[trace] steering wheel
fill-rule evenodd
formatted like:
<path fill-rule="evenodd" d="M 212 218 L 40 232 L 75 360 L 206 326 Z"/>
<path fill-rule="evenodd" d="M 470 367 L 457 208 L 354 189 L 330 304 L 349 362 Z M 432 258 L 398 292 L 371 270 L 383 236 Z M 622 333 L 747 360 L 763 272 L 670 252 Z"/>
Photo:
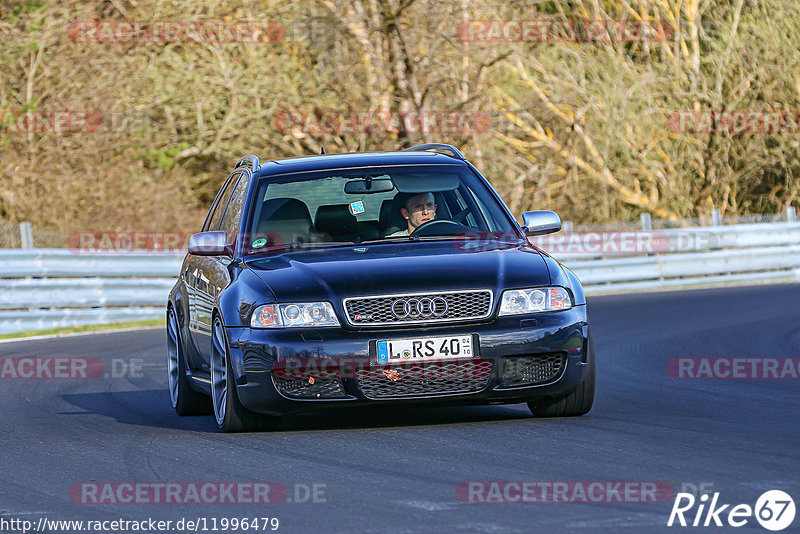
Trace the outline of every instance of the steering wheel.
<path fill-rule="evenodd" d="M 468 230 L 468 228 L 462 224 L 451 220 L 443 219 L 436 219 L 424 223 L 416 228 L 408 237 L 417 236 L 423 237 L 425 236 L 448 235 L 454 235 Z M 430 229 L 439 226 L 438 230 L 445 230 L 445 233 L 441 233 L 435 229 L 432 232 Z M 448 228 L 444 228 L 446 225 Z"/>

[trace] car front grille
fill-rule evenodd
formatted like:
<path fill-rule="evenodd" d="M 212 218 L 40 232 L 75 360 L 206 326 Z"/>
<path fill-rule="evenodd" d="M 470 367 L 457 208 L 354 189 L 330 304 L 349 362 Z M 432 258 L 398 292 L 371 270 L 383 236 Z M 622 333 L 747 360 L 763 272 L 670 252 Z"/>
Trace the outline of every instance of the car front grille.
<path fill-rule="evenodd" d="M 493 295 L 491 290 L 462 290 L 424 293 L 420 294 L 389 295 L 369 297 L 358 297 L 343 299 L 348 321 L 355 326 L 379 326 L 477 320 L 487 318 L 491 313 Z M 446 302 L 446 311 L 442 312 L 444 308 Z"/>
<path fill-rule="evenodd" d="M 272 377 L 275 385 L 279 392 L 285 396 L 290 398 L 301 399 L 325 399 L 346 398 L 347 396 L 344 390 L 342 380 L 339 378 L 338 373 L 331 373 L 326 376 L 317 377 L 289 378 L 285 376 L 281 377 L 281 373 L 273 373 Z"/>
<path fill-rule="evenodd" d="M 492 361 L 482 359 L 466 359 L 462 360 L 441 361 L 420 363 L 408 363 L 396 366 L 384 366 L 359 369 L 356 374 L 358 386 L 365 397 L 372 400 L 471 393 L 478 392 L 486 387 L 492 370 Z"/>
<path fill-rule="evenodd" d="M 565 355 L 561 353 L 545 353 L 533 355 L 514 356 L 504 358 L 504 367 L 500 387 L 511 387 L 537 385 L 550 382 L 557 378 L 563 372 L 565 365 Z"/>

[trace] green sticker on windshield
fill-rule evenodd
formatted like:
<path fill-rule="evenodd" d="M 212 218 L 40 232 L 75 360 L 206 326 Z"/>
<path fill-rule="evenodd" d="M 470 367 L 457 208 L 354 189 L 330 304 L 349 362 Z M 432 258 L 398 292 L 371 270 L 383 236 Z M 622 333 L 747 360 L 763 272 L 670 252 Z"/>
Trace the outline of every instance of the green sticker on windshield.
<path fill-rule="evenodd" d="M 252 243 L 251 247 L 254 248 L 260 248 L 266 245 L 267 243 L 267 239 L 263 238 L 259 238 Z"/>

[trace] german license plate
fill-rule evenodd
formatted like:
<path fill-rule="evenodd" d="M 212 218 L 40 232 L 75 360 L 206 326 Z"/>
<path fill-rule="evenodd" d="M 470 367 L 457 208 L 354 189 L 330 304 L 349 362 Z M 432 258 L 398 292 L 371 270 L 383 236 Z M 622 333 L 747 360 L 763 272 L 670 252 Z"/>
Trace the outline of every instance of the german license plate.
<path fill-rule="evenodd" d="M 382 340 L 377 341 L 377 363 L 393 363 L 409 361 L 422 361 L 461 358 L 470 358 L 474 357 L 473 346 L 473 340 L 471 335 L 462 335 L 458 336 L 433 337 L 406 339 Z"/>

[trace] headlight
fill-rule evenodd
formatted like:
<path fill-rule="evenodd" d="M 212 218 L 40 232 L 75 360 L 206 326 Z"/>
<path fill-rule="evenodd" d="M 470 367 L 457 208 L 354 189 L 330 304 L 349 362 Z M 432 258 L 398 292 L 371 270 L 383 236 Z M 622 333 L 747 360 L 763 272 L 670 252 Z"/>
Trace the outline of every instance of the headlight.
<path fill-rule="evenodd" d="M 545 287 L 541 288 L 535 288 L 503 291 L 499 315 L 515 315 L 571 309 L 572 305 L 572 300 L 567 290 L 561 287 Z"/>
<path fill-rule="evenodd" d="M 314 327 L 341 326 L 331 304 L 327 302 L 315 302 L 313 303 L 279 304 L 262 305 L 255 309 L 251 318 L 251 327 L 258 328 L 303 327 Z"/>

